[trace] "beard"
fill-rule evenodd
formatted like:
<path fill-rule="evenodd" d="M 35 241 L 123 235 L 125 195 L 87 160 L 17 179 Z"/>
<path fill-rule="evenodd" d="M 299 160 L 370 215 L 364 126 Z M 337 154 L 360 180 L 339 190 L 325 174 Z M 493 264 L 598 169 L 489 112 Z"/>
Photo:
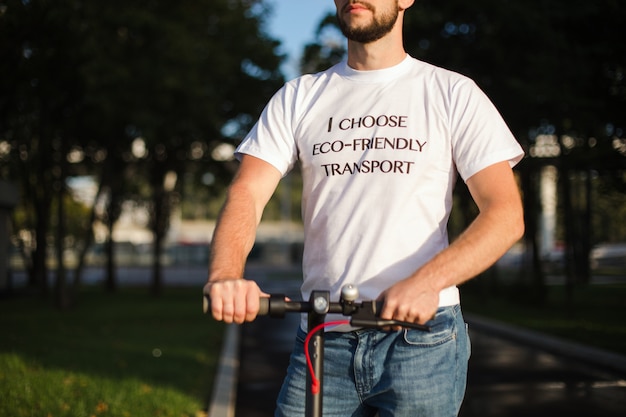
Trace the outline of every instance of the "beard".
<path fill-rule="evenodd" d="M 378 16 L 375 13 L 374 7 L 367 3 L 358 3 L 368 8 L 374 15 L 373 19 L 369 24 L 358 27 L 350 27 L 342 18 L 342 13 L 337 10 L 337 20 L 341 31 L 347 39 L 364 44 L 370 43 L 380 39 L 391 31 L 397 21 L 399 13 L 397 7 Z"/>

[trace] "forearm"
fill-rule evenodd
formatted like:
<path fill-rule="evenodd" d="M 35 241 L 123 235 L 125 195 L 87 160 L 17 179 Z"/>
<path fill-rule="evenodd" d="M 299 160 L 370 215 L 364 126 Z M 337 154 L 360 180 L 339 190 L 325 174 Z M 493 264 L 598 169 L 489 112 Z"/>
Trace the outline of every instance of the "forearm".
<path fill-rule="evenodd" d="M 280 173 L 274 167 L 259 159 L 245 155 L 242 159 L 240 167 L 228 191 L 226 201 L 218 219 L 211 244 L 209 267 L 209 281 L 243 278 L 246 260 L 254 244 L 257 227 L 260 222 L 264 208 L 271 197 L 281 177 Z"/>
<path fill-rule="evenodd" d="M 224 279 L 230 279 L 243 278 L 246 260 L 254 244 L 256 232 L 261 215 L 249 190 L 244 186 L 233 185 L 229 190 L 226 201 L 218 219 L 211 243 L 209 269 L 209 281 Z"/>
<path fill-rule="evenodd" d="M 500 162 L 478 172 L 467 181 L 468 188 L 479 209 L 479 214 L 466 230 L 446 249 L 437 255 L 416 274 L 440 289 L 459 284 L 481 273 L 492 265 L 517 241 L 522 237 L 524 230 L 523 209 L 521 199 L 512 170 L 507 162 Z"/>
<path fill-rule="evenodd" d="M 481 212 L 465 231 L 448 247 L 437 255 L 414 274 L 415 279 L 427 282 L 437 291 L 454 285 L 458 285 L 480 274 L 491 266 L 516 242 L 522 237 L 524 227 L 521 210 L 514 207 L 508 208 L 504 207 L 498 210 Z"/>
<path fill-rule="evenodd" d="M 479 215 L 461 235 L 449 246 L 443 250 L 405 279 L 391 286 L 380 296 L 386 300 L 381 316 L 399 320 L 424 323 L 434 315 L 439 304 L 439 293 L 445 288 L 463 283 L 479 274 L 492 265 L 522 236 L 524 228 L 521 199 L 511 170 L 506 161 L 484 169 L 468 180 L 467 184 L 479 210 Z"/>
<path fill-rule="evenodd" d="M 226 201 L 219 216 L 211 244 L 208 281 L 202 292 L 211 299 L 211 311 L 214 318 L 228 323 L 250 321 L 255 318 L 259 308 L 259 298 L 265 295 L 254 281 L 244 279 L 244 271 L 247 258 L 254 244 L 257 227 L 260 222 L 264 208 L 274 191 L 281 177 L 280 172 L 266 162 L 251 156 L 244 156 L 237 174 L 229 188 Z"/>
<path fill-rule="evenodd" d="M 442 290 L 451 286 L 460 284 L 478 275 L 494 263 L 518 240 L 523 231 L 523 224 L 518 211 L 511 213 L 504 210 L 482 212 L 459 238 L 448 247 L 440 252 L 410 276 L 387 289 L 380 297 L 386 301 L 381 317 L 423 324 L 433 317 L 439 305 L 439 295 Z"/>

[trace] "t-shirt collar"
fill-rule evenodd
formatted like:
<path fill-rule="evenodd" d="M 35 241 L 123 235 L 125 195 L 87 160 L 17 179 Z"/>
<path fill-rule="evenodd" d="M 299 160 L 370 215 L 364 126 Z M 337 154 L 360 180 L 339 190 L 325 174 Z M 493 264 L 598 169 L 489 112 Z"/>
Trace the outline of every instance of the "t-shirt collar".
<path fill-rule="evenodd" d="M 339 65 L 338 70 L 339 75 L 350 80 L 361 82 L 369 82 L 373 83 L 377 82 L 388 81 L 397 77 L 405 73 L 410 65 L 411 57 L 407 54 L 405 58 L 400 63 L 390 67 L 378 70 L 356 70 L 348 66 L 347 61 L 344 61 Z"/>

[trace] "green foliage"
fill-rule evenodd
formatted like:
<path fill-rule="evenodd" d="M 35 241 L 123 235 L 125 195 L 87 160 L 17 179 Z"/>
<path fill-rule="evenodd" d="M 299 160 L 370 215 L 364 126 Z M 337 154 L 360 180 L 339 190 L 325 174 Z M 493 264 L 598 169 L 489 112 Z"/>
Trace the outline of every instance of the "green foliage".
<path fill-rule="evenodd" d="M 346 55 L 346 42 L 337 25 L 336 17 L 334 13 L 330 13 L 323 18 L 319 23 L 316 36 L 317 42 L 305 45 L 304 52 L 300 63 L 302 73 L 315 73 L 326 69 L 340 61 Z"/>
<path fill-rule="evenodd" d="M 3 336 L 0 340 L 0 391 L 4 394 L 0 406 L 0 415 L 15 416 L 49 415 L 70 417 L 98 415 L 135 416 L 150 415 L 173 416 L 195 416 L 197 412 L 206 408 L 221 347 L 223 326 L 202 315 L 196 289 L 169 289 L 157 300 L 135 290 L 125 290 L 114 297 L 90 291 L 82 295 L 83 301 L 75 310 L 61 313 L 34 299 L 11 299 L 0 302 L 0 325 L 3 329 Z"/>
<path fill-rule="evenodd" d="M 606 137 L 605 127 L 610 124 L 623 130 L 626 126 L 626 86 L 623 75 L 626 64 L 626 47 L 622 41 L 621 27 L 626 16 L 626 8 L 622 2 L 611 0 L 588 2 L 530 0 L 523 2 L 484 0 L 470 3 L 457 1 L 443 2 L 426 0 L 415 3 L 407 15 L 406 30 L 406 48 L 414 56 L 471 76 L 488 93 L 518 136 L 524 140 L 531 130 L 550 124 L 561 135 Z"/>
<path fill-rule="evenodd" d="M 155 236 L 163 236 L 167 230 L 169 215 L 179 199 L 180 184 L 167 190 L 164 183 L 167 176 L 181 178 L 186 175 L 213 195 L 218 194 L 230 180 L 234 170 L 234 163 L 215 156 L 214 150 L 225 143 L 234 143 L 249 129 L 268 99 L 284 81 L 279 69 L 282 58 L 276 53 L 278 43 L 264 32 L 264 21 L 267 12 L 261 0 L 216 0 L 165 2 L 82 1 L 0 0 L 0 178 L 17 182 L 21 190 L 20 210 L 25 214 L 15 220 L 16 231 L 28 228 L 38 241 L 32 245 L 34 259 L 33 273 L 43 283 L 46 241 L 50 233 L 51 209 L 55 196 L 63 192 L 68 176 L 90 175 L 98 182 L 101 199 L 100 213 L 88 217 L 112 224 L 119 216 L 121 202 L 130 199 L 139 200 L 150 208 L 151 222 Z M 203 185 L 199 180 L 207 175 L 214 177 L 212 183 Z M 133 143 L 145 145 L 145 151 L 133 152 Z"/>

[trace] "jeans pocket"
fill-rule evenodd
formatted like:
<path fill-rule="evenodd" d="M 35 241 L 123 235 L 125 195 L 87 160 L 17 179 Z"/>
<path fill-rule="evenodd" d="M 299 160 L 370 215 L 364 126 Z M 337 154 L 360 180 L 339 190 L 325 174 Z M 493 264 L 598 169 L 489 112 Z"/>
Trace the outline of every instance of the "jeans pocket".
<path fill-rule="evenodd" d="M 409 345 L 414 346 L 421 346 L 426 347 L 439 345 L 455 339 L 457 334 L 456 323 L 456 306 L 439 308 L 434 319 L 426 323 L 430 327 L 430 331 L 425 331 L 409 329 L 404 329 L 404 342 Z"/>

